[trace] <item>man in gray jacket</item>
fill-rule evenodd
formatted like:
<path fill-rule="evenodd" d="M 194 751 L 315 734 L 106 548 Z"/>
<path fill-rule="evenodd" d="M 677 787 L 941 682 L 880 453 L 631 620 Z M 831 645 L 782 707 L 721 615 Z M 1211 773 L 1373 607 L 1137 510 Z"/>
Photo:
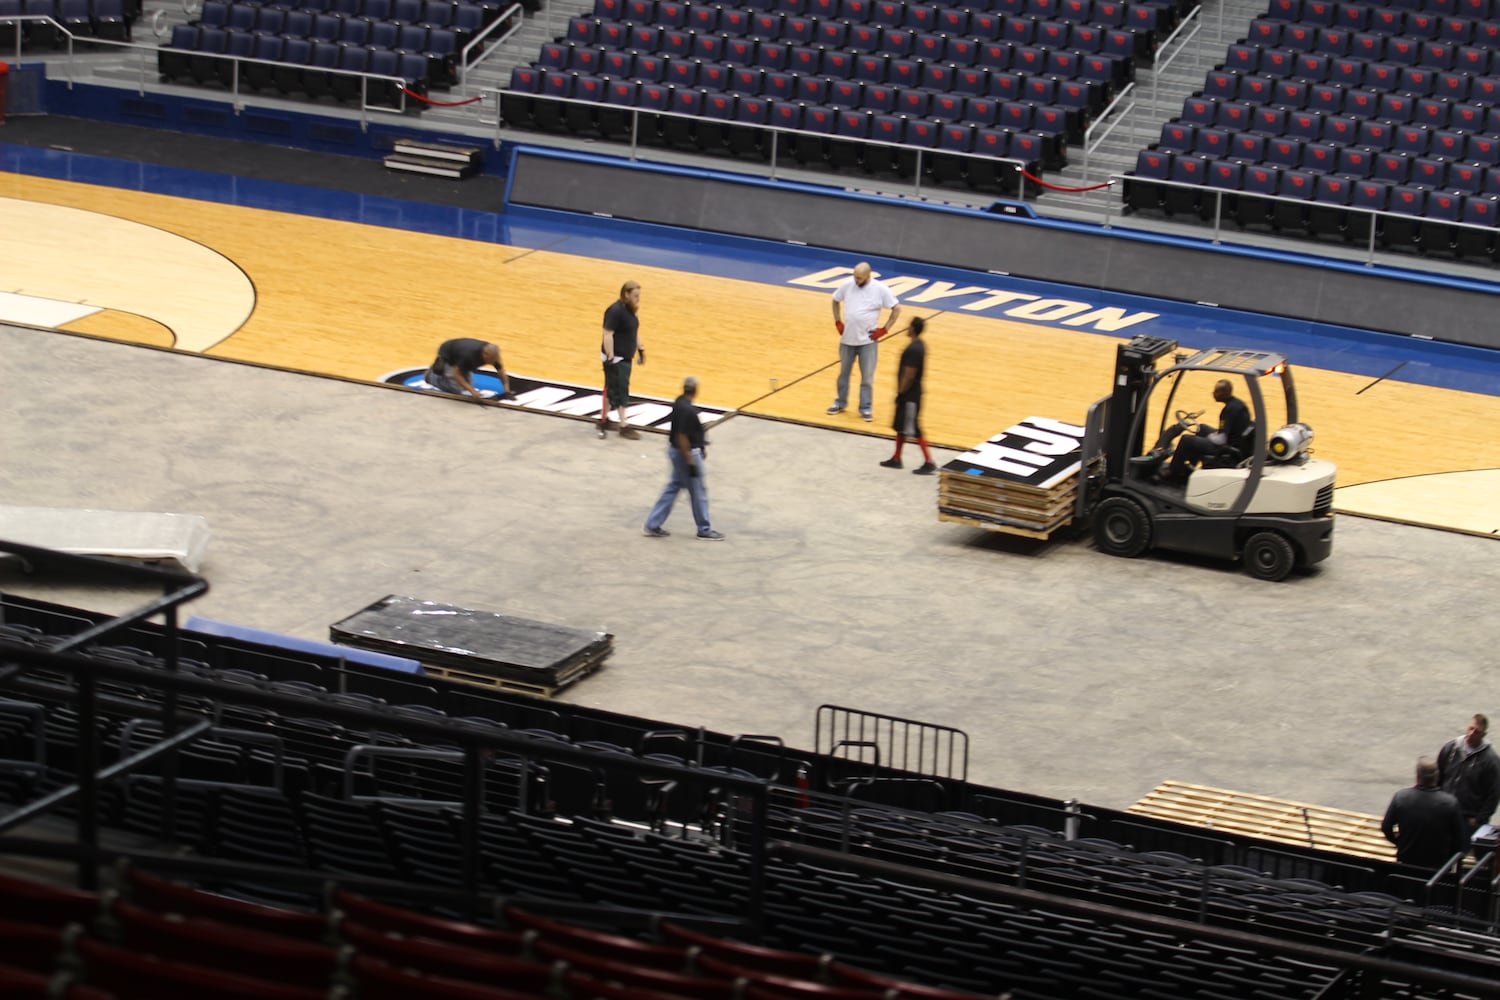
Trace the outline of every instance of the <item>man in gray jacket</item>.
<path fill-rule="evenodd" d="M 1467 826 L 1471 832 L 1488 822 L 1500 802 L 1500 760 L 1486 739 L 1488 720 L 1483 714 L 1475 714 L 1469 723 L 1464 734 L 1445 743 L 1438 753 L 1437 761 L 1440 787 L 1457 798 Z"/>

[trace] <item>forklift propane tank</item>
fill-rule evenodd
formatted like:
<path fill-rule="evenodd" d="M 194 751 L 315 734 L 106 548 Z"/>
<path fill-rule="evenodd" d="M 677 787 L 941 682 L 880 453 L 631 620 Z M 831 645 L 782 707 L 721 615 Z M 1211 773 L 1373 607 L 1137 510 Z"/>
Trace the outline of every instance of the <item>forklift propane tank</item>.
<path fill-rule="evenodd" d="M 1299 422 L 1285 425 L 1273 434 L 1268 443 L 1268 452 L 1271 459 L 1280 462 L 1290 462 L 1296 460 L 1307 452 L 1313 438 L 1313 431 L 1308 425 Z"/>

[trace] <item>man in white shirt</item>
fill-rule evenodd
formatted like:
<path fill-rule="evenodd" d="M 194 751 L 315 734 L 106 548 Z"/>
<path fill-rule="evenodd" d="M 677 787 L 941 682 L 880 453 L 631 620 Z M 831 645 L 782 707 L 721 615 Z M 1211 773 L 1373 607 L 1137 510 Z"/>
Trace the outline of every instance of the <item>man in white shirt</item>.
<path fill-rule="evenodd" d="M 826 412 L 831 415 L 846 410 L 851 368 L 857 358 L 860 370 L 859 412 L 865 421 L 872 421 L 873 380 L 877 358 L 876 342 L 895 326 L 900 310 L 899 302 L 884 284 L 873 278 L 870 265 L 862 261 L 854 267 L 852 275 L 834 291 L 832 302 L 833 318 L 840 337 L 840 370 L 836 384 L 836 399 Z M 882 324 L 881 317 L 883 310 L 890 310 L 887 319 Z"/>

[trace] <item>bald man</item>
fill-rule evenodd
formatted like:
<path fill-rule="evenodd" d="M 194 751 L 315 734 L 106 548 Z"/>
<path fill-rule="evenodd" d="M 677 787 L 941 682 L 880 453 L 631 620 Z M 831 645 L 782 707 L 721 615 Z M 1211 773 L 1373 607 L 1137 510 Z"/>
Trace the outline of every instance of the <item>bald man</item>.
<path fill-rule="evenodd" d="M 478 368 L 489 364 L 497 372 L 502 388 L 501 399 L 515 399 L 508 386 L 508 377 L 502 368 L 499 345 L 474 338 L 454 338 L 441 343 L 435 359 L 425 377 L 428 384 L 441 391 L 461 396 L 466 395 L 478 400 L 484 399 L 473 383 L 472 376 Z"/>
<path fill-rule="evenodd" d="M 871 265 L 861 261 L 854 268 L 851 276 L 834 291 L 832 301 L 833 320 L 840 337 L 840 370 L 836 383 L 836 399 L 826 412 L 833 416 L 846 410 L 851 367 L 858 360 L 860 372 L 859 410 L 863 420 L 872 421 L 873 380 L 877 359 L 877 342 L 897 321 L 900 311 L 899 302 L 886 286 L 872 276 Z M 890 313 L 883 324 L 880 317 L 886 309 Z"/>

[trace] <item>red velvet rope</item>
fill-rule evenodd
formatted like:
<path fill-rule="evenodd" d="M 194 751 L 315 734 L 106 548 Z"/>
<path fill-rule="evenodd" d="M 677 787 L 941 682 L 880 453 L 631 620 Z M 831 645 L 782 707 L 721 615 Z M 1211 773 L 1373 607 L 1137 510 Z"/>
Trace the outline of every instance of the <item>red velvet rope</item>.
<path fill-rule="evenodd" d="M 1021 170 L 1022 174 L 1026 179 L 1047 189 L 1064 192 L 1084 192 L 1096 190 L 1111 186 L 1112 180 L 1097 184 L 1077 187 L 1056 185 L 1033 175 L 1027 171 Z"/>
<path fill-rule="evenodd" d="M 399 89 L 408 96 L 416 99 L 428 105 L 448 107 L 468 105 L 482 100 L 482 95 L 458 101 L 437 101 L 415 92 L 403 86 Z"/>

